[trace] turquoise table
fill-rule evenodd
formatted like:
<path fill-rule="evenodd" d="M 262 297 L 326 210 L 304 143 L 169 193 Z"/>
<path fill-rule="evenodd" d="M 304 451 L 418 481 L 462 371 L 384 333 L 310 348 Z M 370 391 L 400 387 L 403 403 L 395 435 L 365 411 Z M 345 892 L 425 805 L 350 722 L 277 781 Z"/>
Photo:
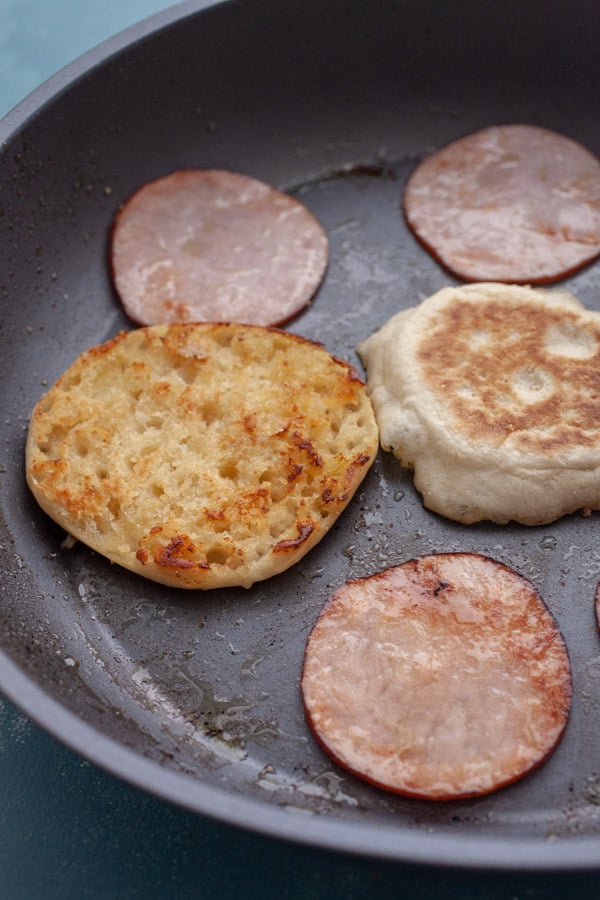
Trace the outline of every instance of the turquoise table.
<path fill-rule="evenodd" d="M 600 875 L 498 875 L 417 869 L 351 858 L 279 842 L 218 824 L 153 798 L 97 769 L 49 737 L 6 701 L 0 699 L 0 900 L 101 900 L 105 898 L 178 900 L 182 898 L 254 898 L 292 900 L 356 900 L 360 898 L 399 898 L 411 900 L 581 900 L 600 899 Z M 167 5 L 161 0 L 0 0 L 0 117 L 57 70 L 107 38 Z"/>

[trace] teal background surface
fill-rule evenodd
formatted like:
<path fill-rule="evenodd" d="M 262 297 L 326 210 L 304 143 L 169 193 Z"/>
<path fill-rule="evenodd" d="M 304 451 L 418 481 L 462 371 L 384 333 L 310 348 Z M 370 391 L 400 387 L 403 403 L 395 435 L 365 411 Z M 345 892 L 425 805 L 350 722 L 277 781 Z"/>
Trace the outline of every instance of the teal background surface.
<path fill-rule="evenodd" d="M 8 701 L 0 699 L 0 900 L 73 900 L 195 898 L 250 898 L 300 900 L 356 900 L 360 898 L 401 898 L 405 900 L 561 900 L 568 897 L 583 900 L 600 897 L 600 878 L 594 874 L 494 874 L 415 868 L 355 858 L 284 843 L 222 825 L 173 806 L 128 785 L 83 760 L 34 725 Z M 61 68 L 112 35 L 168 6 L 161 0 L 0 0 L 0 117 Z"/>

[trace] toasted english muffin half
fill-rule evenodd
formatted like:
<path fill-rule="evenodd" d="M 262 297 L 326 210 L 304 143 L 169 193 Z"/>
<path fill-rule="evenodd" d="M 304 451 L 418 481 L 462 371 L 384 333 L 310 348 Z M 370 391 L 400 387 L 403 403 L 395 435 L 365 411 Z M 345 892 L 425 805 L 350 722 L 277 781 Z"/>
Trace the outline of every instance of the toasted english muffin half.
<path fill-rule="evenodd" d="M 368 372 L 368 387 L 379 425 L 381 445 L 414 470 L 414 480 L 426 507 L 462 524 L 491 520 L 500 524 L 513 520 L 527 525 L 546 524 L 574 511 L 600 509 L 600 313 L 587 310 L 572 294 L 498 283 L 478 283 L 443 289 L 415 307 L 400 312 L 357 348 Z"/>
<path fill-rule="evenodd" d="M 119 565 L 157 582 L 185 589 L 249 586 L 289 568 L 319 542 L 345 508 L 374 460 L 378 447 L 377 426 L 364 383 L 352 366 L 330 355 L 323 346 L 299 336 L 260 326 L 205 323 L 151 326 L 127 332 L 83 353 L 35 406 L 29 427 L 26 451 L 26 481 L 41 507 L 70 534 Z"/>

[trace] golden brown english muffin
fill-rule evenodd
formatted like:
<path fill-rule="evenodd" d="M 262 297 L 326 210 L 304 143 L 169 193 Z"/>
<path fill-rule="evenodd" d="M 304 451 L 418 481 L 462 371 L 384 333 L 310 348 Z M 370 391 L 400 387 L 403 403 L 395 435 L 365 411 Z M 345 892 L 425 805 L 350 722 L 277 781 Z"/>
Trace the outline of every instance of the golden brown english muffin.
<path fill-rule="evenodd" d="M 512 520 L 531 525 L 548 523 L 578 509 L 600 509 L 600 313 L 587 310 L 571 294 L 511 285 L 485 283 L 445 288 L 415 307 L 397 314 L 357 348 L 368 371 L 368 387 L 377 416 L 382 446 L 396 455 L 405 466 L 414 468 L 414 480 L 427 508 L 464 524 L 488 519 L 500 524 Z"/>
<path fill-rule="evenodd" d="M 321 345 L 293 334 L 258 326 L 204 323 L 151 326 L 120 335 L 82 354 L 36 405 L 29 428 L 26 455 L 27 482 L 41 507 L 68 532 L 114 562 L 157 582 L 183 588 L 247 587 L 289 568 L 318 543 L 347 505 L 373 461 L 378 447 L 377 426 L 364 384 L 352 366 L 330 355 Z"/>

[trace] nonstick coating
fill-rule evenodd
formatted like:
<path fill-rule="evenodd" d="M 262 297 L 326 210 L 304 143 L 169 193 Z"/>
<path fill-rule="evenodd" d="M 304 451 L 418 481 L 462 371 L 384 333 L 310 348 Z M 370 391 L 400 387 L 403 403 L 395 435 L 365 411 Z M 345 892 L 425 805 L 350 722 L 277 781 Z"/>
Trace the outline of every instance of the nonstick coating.
<path fill-rule="evenodd" d="M 61 531 L 40 511 L 24 486 L 23 447 L 29 413 L 40 395 L 82 350 L 134 325 L 124 317 L 109 278 L 107 244 L 111 221 L 120 203 L 142 183 L 181 167 L 217 167 L 251 174 L 295 194 L 319 216 L 331 239 L 331 261 L 325 282 L 311 307 L 286 326 L 360 366 L 354 346 L 396 312 L 453 281 L 408 233 L 399 208 L 403 185 L 418 159 L 447 142 L 484 125 L 521 121 L 559 130 L 600 153 L 600 22 L 596 1 L 467 2 L 330 0 L 245 0 L 210 6 L 187 2 L 115 38 L 55 76 L 0 123 L 1 345 L 3 448 L 1 466 L 0 688 L 29 715 L 70 746 L 122 778 L 201 813 L 286 839 L 394 860 L 485 868 L 576 869 L 600 867 L 599 644 L 592 604 L 600 570 L 599 519 L 574 515 L 545 528 L 457 526 L 424 510 L 408 473 L 382 452 L 358 495 L 328 537 L 293 570 L 247 591 L 179 592 L 139 579 L 79 545 L 66 551 Z M 533 581 L 562 627 L 575 674 L 573 711 L 565 737 L 546 765 L 517 784 L 479 800 L 439 804 L 393 797 L 343 773 L 318 749 L 305 724 L 298 687 L 305 640 L 328 594 L 342 582 L 425 553 L 458 549 L 485 553 L 512 566 Z M 563 283 L 587 305 L 599 309 L 599 263 Z"/>

